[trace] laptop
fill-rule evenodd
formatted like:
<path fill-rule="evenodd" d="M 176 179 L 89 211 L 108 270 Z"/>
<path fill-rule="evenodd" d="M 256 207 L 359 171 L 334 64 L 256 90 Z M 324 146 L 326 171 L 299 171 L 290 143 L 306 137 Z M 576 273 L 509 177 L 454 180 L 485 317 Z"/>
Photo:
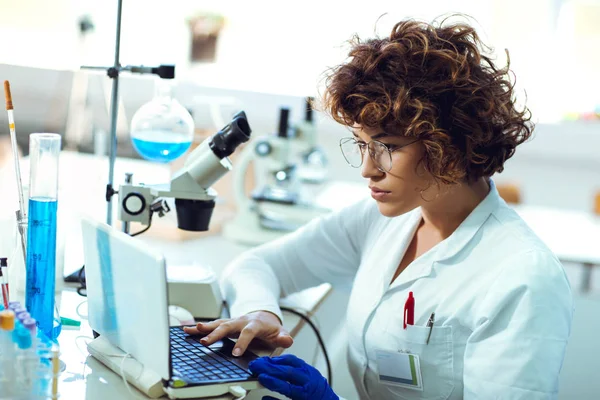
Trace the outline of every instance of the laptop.
<path fill-rule="evenodd" d="M 170 398 L 192 398 L 216 396 L 230 392 L 231 388 L 237 386 L 249 390 L 261 387 L 257 379 L 248 369 L 248 363 L 258 356 L 248 351 L 241 357 L 231 356 L 234 342 L 227 338 L 206 347 L 199 342 L 200 336 L 189 336 L 180 326 L 169 327 L 166 263 L 163 255 L 141 241 L 100 222 L 84 218 L 82 222 L 83 245 L 86 271 L 89 321 L 91 328 L 111 344 L 129 355 L 162 379 L 163 389 Z"/>

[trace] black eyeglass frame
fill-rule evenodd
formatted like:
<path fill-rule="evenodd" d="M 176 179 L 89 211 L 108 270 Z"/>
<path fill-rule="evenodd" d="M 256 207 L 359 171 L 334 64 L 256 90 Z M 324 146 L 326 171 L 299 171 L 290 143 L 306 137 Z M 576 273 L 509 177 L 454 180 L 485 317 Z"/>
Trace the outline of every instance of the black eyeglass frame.
<path fill-rule="evenodd" d="M 353 168 L 360 168 L 364 161 L 364 147 L 368 148 L 369 155 L 378 170 L 385 173 L 390 171 L 392 167 L 392 153 L 419 141 L 419 139 L 416 139 L 408 143 L 401 145 L 392 145 L 386 144 L 378 140 L 372 140 L 361 145 L 355 137 L 345 137 L 340 140 L 339 144 L 340 150 L 346 162 Z M 359 148 L 361 155 L 361 159 L 359 164 L 355 166 L 349 161 L 344 152 L 342 146 L 351 141 L 354 141 Z M 386 170 L 380 164 L 374 157 L 371 143 L 375 143 L 385 148 L 388 154 L 390 168 Z"/>

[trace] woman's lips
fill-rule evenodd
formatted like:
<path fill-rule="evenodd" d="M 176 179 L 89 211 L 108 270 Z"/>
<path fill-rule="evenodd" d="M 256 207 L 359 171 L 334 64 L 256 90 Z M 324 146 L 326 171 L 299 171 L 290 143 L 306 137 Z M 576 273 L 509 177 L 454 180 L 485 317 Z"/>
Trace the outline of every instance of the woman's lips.
<path fill-rule="evenodd" d="M 384 200 L 392 193 L 388 191 L 384 191 L 380 189 L 375 187 L 371 187 L 371 197 L 378 201 Z"/>

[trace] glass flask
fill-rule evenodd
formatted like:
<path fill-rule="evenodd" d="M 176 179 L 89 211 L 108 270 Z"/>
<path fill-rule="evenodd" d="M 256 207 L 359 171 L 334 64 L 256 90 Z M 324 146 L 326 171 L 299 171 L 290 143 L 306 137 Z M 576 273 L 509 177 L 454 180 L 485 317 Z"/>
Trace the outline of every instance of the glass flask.
<path fill-rule="evenodd" d="M 160 80 L 156 85 L 155 97 L 137 110 L 132 119 L 131 126 L 131 138 L 133 146 L 138 153 L 146 160 L 164 163 L 168 163 L 182 156 L 189 148 L 193 139 L 194 131 L 194 123 L 191 115 L 172 95 L 173 85 L 169 82 Z"/>

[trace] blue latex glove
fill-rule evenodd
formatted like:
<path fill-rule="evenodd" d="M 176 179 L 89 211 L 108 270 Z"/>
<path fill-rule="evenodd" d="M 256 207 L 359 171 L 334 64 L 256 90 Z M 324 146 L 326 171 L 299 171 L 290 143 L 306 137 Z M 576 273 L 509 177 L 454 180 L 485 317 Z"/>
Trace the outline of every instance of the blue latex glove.
<path fill-rule="evenodd" d="M 262 357 L 255 360 L 248 365 L 251 372 L 258 376 L 259 382 L 268 389 L 279 393 L 294 400 L 339 400 L 339 397 L 335 394 L 325 378 L 321 375 L 319 371 L 294 355 L 283 355 L 283 356 L 271 358 L 267 357 Z"/>

